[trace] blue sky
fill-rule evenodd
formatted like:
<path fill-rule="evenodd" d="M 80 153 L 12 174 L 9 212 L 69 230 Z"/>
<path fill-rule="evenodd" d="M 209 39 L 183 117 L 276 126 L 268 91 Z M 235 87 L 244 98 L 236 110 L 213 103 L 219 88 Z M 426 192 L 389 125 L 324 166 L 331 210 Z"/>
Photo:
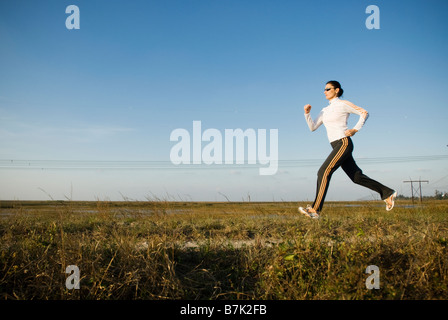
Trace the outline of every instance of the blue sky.
<path fill-rule="evenodd" d="M 354 138 L 354 156 L 364 173 L 406 195 L 410 195 L 410 186 L 402 181 L 420 178 L 431 182 L 423 185 L 424 194 L 434 194 L 435 190 L 448 191 L 448 154 L 446 92 L 448 13 L 448 2 L 442 0 L 418 1 L 378 0 L 316 1 L 230 0 L 98 1 L 0 1 L 0 200 L 15 199 L 23 200 L 42 199 L 105 200 L 163 198 L 189 200 L 285 200 L 310 201 L 314 198 L 317 170 L 330 151 L 324 127 L 311 134 L 303 118 L 303 105 L 310 103 L 313 117 L 327 104 L 323 92 L 326 80 L 339 80 L 345 91 L 344 98 L 368 110 L 370 116 L 365 126 Z M 276 175 L 259 176 L 258 167 L 221 165 L 175 166 L 170 163 L 171 133 L 177 127 L 192 131 L 193 121 L 201 121 L 203 129 L 278 129 L 279 168 Z M 326 200 L 379 199 L 372 191 L 353 184 L 340 169 L 334 174 Z M 80 8 L 80 30 L 67 30 L 65 8 L 73 4 Z M 380 30 L 366 29 L 366 6 L 374 4 L 380 8 Z M 352 115 L 349 123 L 353 126 L 357 119 Z"/>

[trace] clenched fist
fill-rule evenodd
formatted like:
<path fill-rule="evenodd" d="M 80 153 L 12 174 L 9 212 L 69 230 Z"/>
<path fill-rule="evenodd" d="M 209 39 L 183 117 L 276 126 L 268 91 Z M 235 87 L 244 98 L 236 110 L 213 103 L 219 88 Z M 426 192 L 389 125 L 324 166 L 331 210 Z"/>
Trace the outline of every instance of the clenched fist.
<path fill-rule="evenodd" d="M 312 108 L 310 104 L 308 104 L 304 106 L 304 110 L 306 114 L 310 113 L 311 108 Z"/>

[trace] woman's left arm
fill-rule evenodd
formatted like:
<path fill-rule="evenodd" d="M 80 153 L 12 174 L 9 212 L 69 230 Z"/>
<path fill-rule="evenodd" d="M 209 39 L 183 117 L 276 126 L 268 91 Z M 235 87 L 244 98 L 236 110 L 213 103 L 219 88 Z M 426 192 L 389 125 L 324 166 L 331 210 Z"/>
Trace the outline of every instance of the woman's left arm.
<path fill-rule="evenodd" d="M 349 101 L 343 100 L 343 101 L 347 107 L 347 111 L 350 113 L 358 114 L 360 117 L 357 123 L 354 127 L 353 129 L 346 130 L 345 132 L 346 136 L 352 136 L 361 129 L 364 125 L 369 116 L 369 113 L 364 109 L 360 107 L 355 105 Z"/>

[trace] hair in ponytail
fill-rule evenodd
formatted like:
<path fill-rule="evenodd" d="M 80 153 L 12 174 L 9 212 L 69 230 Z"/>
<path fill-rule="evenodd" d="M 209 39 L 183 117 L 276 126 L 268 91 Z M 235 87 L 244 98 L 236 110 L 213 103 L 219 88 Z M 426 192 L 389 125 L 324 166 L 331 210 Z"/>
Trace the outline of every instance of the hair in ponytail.
<path fill-rule="evenodd" d="M 337 92 L 337 97 L 338 97 L 342 96 L 344 91 L 341 87 L 341 85 L 338 81 L 332 80 L 330 81 L 329 81 L 326 83 L 332 85 L 335 89 L 339 89 L 338 94 Z"/>

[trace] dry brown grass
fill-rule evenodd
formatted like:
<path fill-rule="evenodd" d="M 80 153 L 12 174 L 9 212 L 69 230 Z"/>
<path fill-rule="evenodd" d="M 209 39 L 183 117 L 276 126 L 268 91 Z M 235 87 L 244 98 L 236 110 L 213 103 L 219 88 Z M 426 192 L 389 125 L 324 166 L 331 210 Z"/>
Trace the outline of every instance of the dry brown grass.
<path fill-rule="evenodd" d="M 448 299 L 448 203 L 443 201 L 425 202 L 423 206 L 407 207 L 401 201 L 392 212 L 386 212 L 380 202 L 349 203 L 356 206 L 347 207 L 345 203 L 327 203 L 324 217 L 317 222 L 297 214 L 297 203 L 203 203 L 162 201 L 158 200 L 145 202 L 44 202 L 0 203 L 0 299 L 294 299 Z M 380 290 L 368 290 L 365 285 L 366 277 L 365 270 L 368 265 L 377 265 L 380 270 Z M 67 290 L 65 268 L 69 265 L 78 265 L 81 278 L 80 289 Z"/>

